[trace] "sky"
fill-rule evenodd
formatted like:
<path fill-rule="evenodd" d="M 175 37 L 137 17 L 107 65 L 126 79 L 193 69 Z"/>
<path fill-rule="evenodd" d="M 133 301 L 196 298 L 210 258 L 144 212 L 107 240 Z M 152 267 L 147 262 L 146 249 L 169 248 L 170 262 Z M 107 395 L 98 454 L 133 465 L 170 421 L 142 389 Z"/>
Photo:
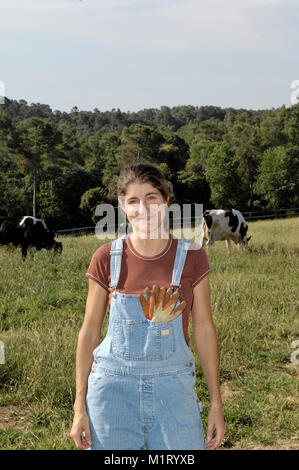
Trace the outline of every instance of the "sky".
<path fill-rule="evenodd" d="M 165 106 L 173 107 L 182 105 L 203 106 L 208 105 L 249 109 L 268 109 L 291 105 L 291 95 L 299 91 L 299 50 L 299 0 L 10 0 L 0 0 L 0 94 L 15 100 L 25 99 L 28 103 L 47 103 L 52 109 L 69 112 L 75 105 L 81 110 L 91 111 L 96 108 L 102 111 L 118 109 L 125 112 Z M 290 87 L 297 79 L 296 89 Z"/>

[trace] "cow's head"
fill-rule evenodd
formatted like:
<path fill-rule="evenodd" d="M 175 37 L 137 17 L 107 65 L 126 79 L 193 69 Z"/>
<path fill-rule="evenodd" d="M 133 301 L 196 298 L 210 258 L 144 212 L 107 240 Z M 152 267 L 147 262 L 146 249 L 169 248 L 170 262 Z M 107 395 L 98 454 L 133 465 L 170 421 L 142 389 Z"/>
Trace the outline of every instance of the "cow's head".
<path fill-rule="evenodd" d="M 210 234 L 212 222 L 212 216 L 210 215 L 208 210 L 204 212 L 202 222 L 201 242 L 201 246 L 203 246 L 208 243 L 210 238 Z"/>
<path fill-rule="evenodd" d="M 248 242 L 251 238 L 251 236 L 247 237 L 247 236 L 248 225 L 246 224 L 244 225 L 243 221 L 240 226 L 240 227 L 239 231 L 242 238 L 242 241 L 245 247 L 247 248 L 248 244 Z"/>
<path fill-rule="evenodd" d="M 209 231 L 211 230 L 212 223 L 213 221 L 212 217 L 209 212 L 210 211 L 206 210 L 203 215 L 204 219 L 205 222 Z"/>

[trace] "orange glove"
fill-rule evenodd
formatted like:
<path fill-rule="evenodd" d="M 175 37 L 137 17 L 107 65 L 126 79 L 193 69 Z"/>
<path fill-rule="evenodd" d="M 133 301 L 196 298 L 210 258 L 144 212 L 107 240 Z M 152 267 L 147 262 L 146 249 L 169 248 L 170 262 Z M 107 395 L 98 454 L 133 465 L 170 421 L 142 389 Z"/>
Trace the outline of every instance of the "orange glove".
<path fill-rule="evenodd" d="M 176 309 L 175 306 L 179 297 L 179 293 L 177 289 L 173 294 L 172 292 L 172 288 L 168 288 L 167 292 L 165 287 L 159 288 L 156 284 L 151 291 L 148 287 L 145 290 L 146 298 L 141 294 L 137 296 L 140 302 L 146 317 L 148 319 L 155 322 L 168 322 L 173 320 L 181 314 L 184 309 L 186 305 L 186 301 L 181 302 Z"/>

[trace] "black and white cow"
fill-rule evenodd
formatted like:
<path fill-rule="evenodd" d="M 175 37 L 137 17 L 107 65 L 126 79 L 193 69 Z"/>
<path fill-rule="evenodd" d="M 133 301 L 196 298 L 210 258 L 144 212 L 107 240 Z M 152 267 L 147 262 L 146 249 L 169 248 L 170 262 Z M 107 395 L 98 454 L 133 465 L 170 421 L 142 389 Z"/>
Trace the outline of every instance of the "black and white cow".
<path fill-rule="evenodd" d="M 231 251 L 231 239 L 237 244 L 239 249 L 241 247 L 247 248 L 251 236 L 247 237 L 248 226 L 243 216 L 240 211 L 233 209 L 230 210 L 214 209 L 212 210 L 206 210 L 203 215 L 203 220 L 202 233 L 203 237 L 202 242 L 202 246 L 206 245 L 208 247 L 214 244 L 215 241 L 225 241 L 229 255 Z"/>
<path fill-rule="evenodd" d="M 20 218 L 1 216 L 0 219 L 0 245 L 7 245 L 11 244 L 16 247 L 21 246 L 23 259 L 26 259 L 28 249 L 32 258 L 35 252 L 44 248 L 48 250 L 54 249 L 54 254 L 61 253 L 62 251 L 62 243 L 55 241 L 55 231 L 48 228 L 44 220 L 35 218 L 30 216 L 27 216 Z"/>

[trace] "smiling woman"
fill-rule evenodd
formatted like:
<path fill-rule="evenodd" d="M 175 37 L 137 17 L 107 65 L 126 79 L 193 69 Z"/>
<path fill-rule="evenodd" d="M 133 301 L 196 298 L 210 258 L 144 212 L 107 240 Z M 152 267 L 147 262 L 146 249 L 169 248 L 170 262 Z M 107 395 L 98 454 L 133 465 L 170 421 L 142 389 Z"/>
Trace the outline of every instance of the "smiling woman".
<path fill-rule="evenodd" d="M 165 212 L 172 193 L 172 186 L 158 169 L 150 165 L 140 163 L 123 169 L 118 179 L 118 193 L 121 205 L 134 229 L 130 236 L 125 235 L 99 248 L 93 256 L 86 275 L 89 279 L 89 291 L 84 322 L 79 334 L 77 350 L 75 415 L 71 435 L 79 448 L 95 450 L 109 449 L 147 449 L 152 450 L 213 449 L 220 445 L 225 430 L 219 389 L 217 340 L 210 309 L 208 279 L 209 267 L 206 254 L 202 248 L 186 240 L 174 238 L 164 227 Z M 196 334 L 195 341 L 211 395 L 211 410 L 209 416 L 208 444 L 206 444 L 201 416 L 202 403 L 198 399 L 195 389 L 196 380 L 194 356 L 188 346 L 188 319 L 191 307 Z M 108 298 L 110 303 L 109 324 L 106 336 L 99 345 L 98 341 Z M 212 439 L 213 428 L 217 431 L 216 437 Z"/>

